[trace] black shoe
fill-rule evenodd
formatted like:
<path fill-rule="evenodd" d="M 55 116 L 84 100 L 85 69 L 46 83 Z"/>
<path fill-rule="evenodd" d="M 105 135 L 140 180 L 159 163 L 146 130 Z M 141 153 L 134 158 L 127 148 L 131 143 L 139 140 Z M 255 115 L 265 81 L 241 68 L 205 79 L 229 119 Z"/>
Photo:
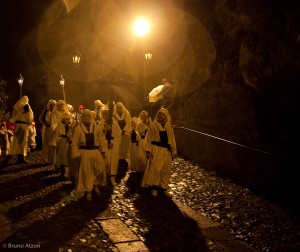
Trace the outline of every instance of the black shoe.
<path fill-rule="evenodd" d="M 75 177 L 71 177 L 70 179 L 71 181 L 72 187 L 75 188 L 76 186 L 76 178 Z"/>
<path fill-rule="evenodd" d="M 55 164 L 54 167 L 56 173 L 59 173 L 60 172 L 60 168 L 59 165 Z"/>
<path fill-rule="evenodd" d="M 64 165 L 60 165 L 60 178 L 64 179 L 65 177 L 65 166 Z"/>
<path fill-rule="evenodd" d="M 22 164 L 29 164 L 30 162 L 24 159 L 19 162 Z"/>
<path fill-rule="evenodd" d="M 21 154 L 19 154 L 17 155 L 18 159 L 18 163 L 23 164 L 28 164 L 29 163 L 26 159 L 25 161 L 25 157 Z"/>

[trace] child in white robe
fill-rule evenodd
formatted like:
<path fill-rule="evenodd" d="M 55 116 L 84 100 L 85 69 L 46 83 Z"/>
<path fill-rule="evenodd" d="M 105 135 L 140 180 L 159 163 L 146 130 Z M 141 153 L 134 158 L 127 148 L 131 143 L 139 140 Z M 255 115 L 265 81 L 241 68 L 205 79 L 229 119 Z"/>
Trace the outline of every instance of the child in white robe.
<path fill-rule="evenodd" d="M 177 153 L 175 138 L 172 125 L 171 124 L 171 118 L 169 113 L 167 109 L 162 108 L 158 110 L 158 111 L 154 120 L 150 125 L 146 135 L 145 142 L 146 158 L 148 159 L 146 169 L 143 178 L 142 182 L 142 186 L 151 187 L 153 196 L 157 196 L 159 191 L 164 193 L 166 196 L 170 196 L 167 191 L 170 178 L 171 174 L 172 163 L 172 159 L 176 157 Z"/>

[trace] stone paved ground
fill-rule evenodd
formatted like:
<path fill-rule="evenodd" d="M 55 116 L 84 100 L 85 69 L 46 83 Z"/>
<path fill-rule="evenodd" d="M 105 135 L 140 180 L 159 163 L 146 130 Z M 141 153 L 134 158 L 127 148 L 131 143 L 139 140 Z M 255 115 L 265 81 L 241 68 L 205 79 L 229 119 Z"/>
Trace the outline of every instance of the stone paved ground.
<path fill-rule="evenodd" d="M 102 196 L 95 196 L 91 204 L 73 192 L 69 181 L 61 181 L 51 165 L 47 165 L 38 152 L 33 152 L 30 156 L 30 164 L 18 166 L 13 158 L 8 165 L 0 169 L 0 238 L 1 244 L 0 251 L 8 251 L 3 246 L 18 246 L 29 251 L 84 251 L 251 251 L 255 249 L 259 251 L 299 251 L 300 245 L 299 213 L 287 211 L 274 204 L 270 203 L 248 190 L 219 177 L 215 173 L 207 171 L 183 159 L 176 159 L 170 183 L 170 191 L 172 199 L 161 197 L 155 198 L 150 196 L 148 191 L 136 187 L 141 175 L 120 169 L 118 179 L 119 183 L 115 188 L 107 187 L 102 189 Z"/>

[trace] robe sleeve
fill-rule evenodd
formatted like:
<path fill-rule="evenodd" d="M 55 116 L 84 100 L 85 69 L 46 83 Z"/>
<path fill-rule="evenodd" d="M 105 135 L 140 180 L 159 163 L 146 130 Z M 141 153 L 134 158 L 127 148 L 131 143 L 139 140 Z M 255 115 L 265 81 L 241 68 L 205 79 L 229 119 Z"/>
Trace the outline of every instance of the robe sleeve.
<path fill-rule="evenodd" d="M 53 137 L 51 142 L 50 140 L 50 145 L 55 146 L 56 148 L 59 134 L 59 127 L 60 129 L 59 124 L 55 129 L 53 133 Z"/>
<path fill-rule="evenodd" d="M 71 157 L 73 158 L 80 157 L 79 146 L 79 142 L 81 130 L 80 129 L 78 126 L 76 126 L 74 132 L 72 139 L 71 150 Z"/>
<path fill-rule="evenodd" d="M 28 115 L 28 122 L 31 124 L 32 123 L 34 119 L 34 115 L 30 105 L 28 103 L 29 108 Z"/>
<path fill-rule="evenodd" d="M 103 128 L 102 128 L 99 126 L 95 124 L 95 129 L 96 133 L 95 136 L 97 139 L 97 143 L 98 141 L 99 147 L 101 152 L 106 152 L 107 148 L 107 144 L 105 136 L 103 132 Z"/>
<path fill-rule="evenodd" d="M 15 123 L 18 117 L 20 117 L 21 113 L 22 115 L 22 110 L 16 110 L 14 109 L 12 113 L 12 115 L 10 119 L 9 120 L 10 123 Z"/>
<path fill-rule="evenodd" d="M 118 124 L 117 123 L 113 123 L 112 126 L 112 131 L 114 139 L 110 141 L 112 142 L 110 143 L 113 143 L 115 145 L 120 145 L 122 137 L 122 132 Z"/>
<path fill-rule="evenodd" d="M 68 133 L 67 131 L 67 136 L 68 140 L 72 142 L 72 140 L 74 132 L 76 126 L 74 125 L 72 124 L 74 123 L 72 123 L 69 128 Z"/>
<path fill-rule="evenodd" d="M 153 123 L 151 123 L 145 137 L 145 143 L 144 141 L 145 146 L 144 146 L 146 151 L 147 151 L 151 152 L 152 150 L 152 146 L 151 142 L 153 137 L 154 131 Z"/>
<path fill-rule="evenodd" d="M 131 122 L 131 115 L 127 113 L 125 115 L 124 121 L 125 119 L 126 124 L 124 128 L 122 129 L 125 131 L 129 133 L 130 132 L 132 127 Z"/>
<path fill-rule="evenodd" d="M 52 112 L 50 118 L 51 131 L 54 132 L 55 128 L 57 127 L 58 121 L 58 117 L 55 112 Z"/>

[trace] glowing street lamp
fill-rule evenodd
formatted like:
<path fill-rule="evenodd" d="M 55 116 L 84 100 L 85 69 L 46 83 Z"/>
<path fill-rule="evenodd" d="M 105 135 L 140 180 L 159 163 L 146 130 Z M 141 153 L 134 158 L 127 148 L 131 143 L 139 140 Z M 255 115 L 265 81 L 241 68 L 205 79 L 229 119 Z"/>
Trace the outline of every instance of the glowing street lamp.
<path fill-rule="evenodd" d="M 65 92 L 64 88 L 65 84 L 65 81 L 62 75 L 61 76 L 60 82 L 59 82 L 63 90 L 63 97 L 66 104 Z"/>
<path fill-rule="evenodd" d="M 73 64 L 77 67 L 79 66 L 81 54 L 78 50 L 78 48 L 76 48 L 76 52 L 75 53 L 72 57 Z"/>
<path fill-rule="evenodd" d="M 140 19 L 135 20 L 132 26 L 132 29 L 135 34 L 139 37 L 143 37 L 149 33 L 150 29 L 150 23 L 147 19 L 143 18 L 138 18 Z"/>
<path fill-rule="evenodd" d="M 150 51 L 146 50 L 145 53 L 145 60 L 148 61 L 152 59 L 152 53 Z"/>
<path fill-rule="evenodd" d="M 20 89 L 20 99 L 22 96 L 22 88 L 24 81 L 24 79 L 20 73 L 18 80 L 17 79 Z"/>
<path fill-rule="evenodd" d="M 149 50 L 145 50 L 145 55 L 144 53 L 145 58 L 144 63 L 144 96 L 147 101 L 147 76 L 146 78 L 147 74 L 147 66 L 148 60 L 149 62 L 152 58 L 152 54 Z"/>

